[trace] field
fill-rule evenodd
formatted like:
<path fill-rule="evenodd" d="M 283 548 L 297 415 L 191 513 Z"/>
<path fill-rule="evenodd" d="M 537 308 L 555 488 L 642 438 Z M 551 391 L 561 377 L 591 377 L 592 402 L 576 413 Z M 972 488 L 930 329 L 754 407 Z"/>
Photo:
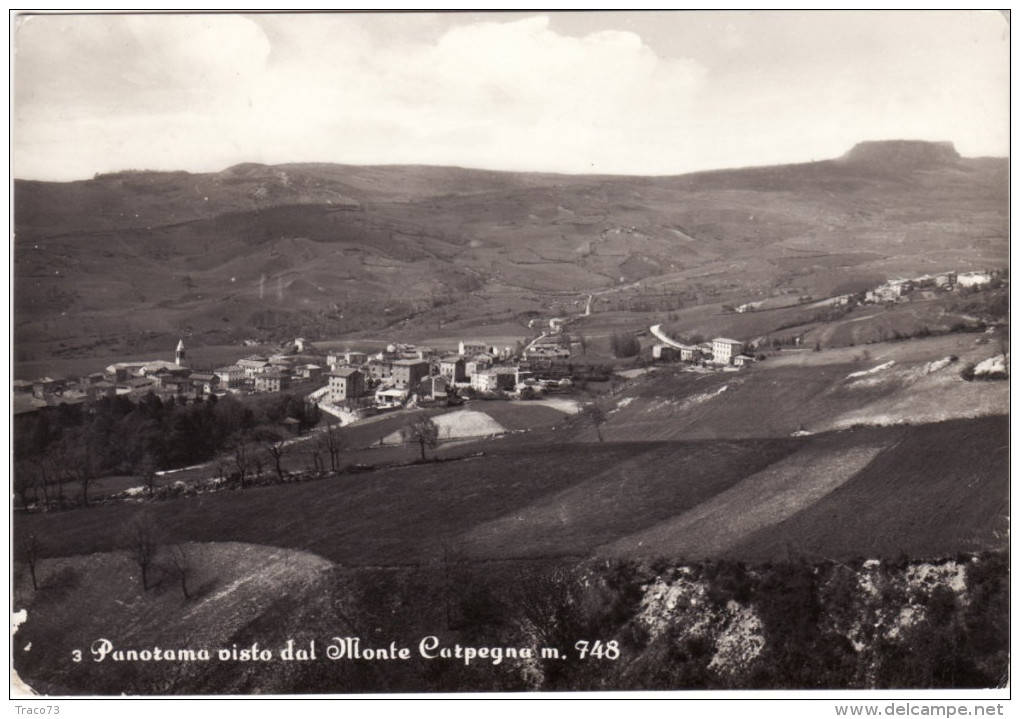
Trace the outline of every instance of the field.
<path fill-rule="evenodd" d="M 965 333 L 925 339 L 819 351 L 784 351 L 740 372 L 690 372 L 667 364 L 644 380 L 621 388 L 613 398 L 602 401 L 608 419 L 602 431 L 608 439 L 620 441 L 730 438 L 754 436 L 785 437 L 797 432 L 818 432 L 861 425 L 931 422 L 1008 412 L 1008 386 L 994 382 L 965 382 L 959 375 L 959 367 L 968 362 L 977 363 L 998 353 L 996 344 L 979 342 L 984 336 Z M 578 426 L 578 437 L 590 441 L 597 439 L 593 428 Z"/>
<path fill-rule="evenodd" d="M 753 533 L 777 523 L 812 505 L 845 483 L 866 466 L 888 446 L 880 440 L 831 448 L 819 442 L 742 479 L 739 483 L 684 512 L 641 532 L 609 545 L 603 550 L 616 555 L 654 557 L 661 555 L 684 558 L 689 561 L 718 556 Z"/>
<path fill-rule="evenodd" d="M 740 543 L 750 534 L 797 522 L 836 497 L 851 497 L 844 515 L 855 519 L 845 535 L 830 539 L 824 521 L 805 534 L 799 543 L 832 556 L 856 556 L 866 549 L 890 556 L 904 549 L 923 555 L 1000 546 L 994 533 L 1007 493 L 1004 422 L 998 417 L 915 427 L 878 428 L 791 439 L 663 443 L 615 443 L 534 445 L 525 453 L 499 439 L 476 445 L 486 453 L 476 458 L 391 468 L 286 486 L 262 487 L 152 503 L 131 503 L 15 518 L 18 533 L 33 531 L 42 539 L 46 557 L 112 551 L 123 541 L 116 530 L 139 512 L 148 511 L 168 541 L 265 543 L 312 552 L 345 565 L 426 563 L 446 549 L 479 558 L 581 556 L 614 542 L 625 555 L 640 545 L 639 556 L 741 554 L 733 548 L 742 545 L 751 557 L 784 558 L 790 549 L 783 541 Z M 903 495 L 887 508 L 871 486 L 898 476 L 910 478 L 894 484 Z M 698 528 L 725 524 L 743 527 L 719 537 Z M 924 463 L 909 459 L 923 447 Z M 951 449 L 964 441 L 966 452 Z"/>
<path fill-rule="evenodd" d="M 888 556 L 935 557 L 992 547 L 1007 548 L 1009 540 L 1009 423 L 998 417 L 974 421 L 963 420 L 906 429 L 895 445 L 828 496 L 783 521 L 757 531 L 725 552 L 727 557 L 753 559 L 781 556 L 785 549 L 795 556 L 836 558 L 851 556 Z"/>

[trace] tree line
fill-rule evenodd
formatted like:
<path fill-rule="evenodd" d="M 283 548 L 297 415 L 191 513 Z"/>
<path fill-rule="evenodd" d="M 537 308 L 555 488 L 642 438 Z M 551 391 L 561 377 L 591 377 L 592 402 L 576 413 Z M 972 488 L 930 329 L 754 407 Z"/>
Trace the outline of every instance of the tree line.
<path fill-rule="evenodd" d="M 32 414 L 14 426 L 15 489 L 26 507 L 29 496 L 42 494 L 46 504 L 65 504 L 65 484 L 80 486 L 82 504 L 88 505 L 89 486 L 100 477 L 118 474 L 141 476 L 152 489 L 157 471 L 200 463 L 237 444 L 240 437 L 267 446 L 282 445 L 284 420 L 291 418 L 299 432 L 319 423 L 319 408 L 296 395 L 284 394 L 243 402 L 231 397 L 200 399 L 187 403 L 172 398 L 164 400 L 151 393 L 136 403 L 125 397 L 104 398 L 91 404 L 65 405 Z M 276 468 L 282 472 L 277 455 Z"/>

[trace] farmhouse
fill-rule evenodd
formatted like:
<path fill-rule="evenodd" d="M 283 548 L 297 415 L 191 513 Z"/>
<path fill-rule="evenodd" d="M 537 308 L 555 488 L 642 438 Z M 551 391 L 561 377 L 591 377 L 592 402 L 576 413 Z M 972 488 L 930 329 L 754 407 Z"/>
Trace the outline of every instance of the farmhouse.
<path fill-rule="evenodd" d="M 485 354 L 479 355 L 473 357 L 465 363 L 465 373 L 468 378 L 472 377 L 477 373 L 485 370 L 492 365 L 492 358 Z"/>
<path fill-rule="evenodd" d="M 289 376 L 281 370 L 277 368 L 270 368 L 255 376 L 255 392 L 278 392 L 289 386 Z"/>
<path fill-rule="evenodd" d="M 443 357 L 439 363 L 439 371 L 441 376 L 451 383 L 461 382 L 466 379 L 465 364 L 464 358 L 458 355 Z"/>
<path fill-rule="evenodd" d="M 446 377 L 441 375 L 433 375 L 421 380 L 417 388 L 417 393 L 422 399 L 445 400 L 448 396 L 448 381 Z"/>
<path fill-rule="evenodd" d="M 295 372 L 300 378 L 314 382 L 318 382 L 321 378 L 323 373 L 323 369 L 321 366 L 313 364 L 304 364 L 296 367 Z"/>
<path fill-rule="evenodd" d="M 901 299 L 904 295 L 912 289 L 913 286 L 910 280 L 893 280 L 872 290 L 867 291 L 865 295 L 865 302 L 871 303 L 888 302 L 895 302 Z"/>
<path fill-rule="evenodd" d="M 86 388 L 86 395 L 91 402 L 103 398 L 108 398 L 116 396 L 116 385 L 105 381 L 101 381 L 93 384 L 89 384 Z"/>
<path fill-rule="evenodd" d="M 219 379 L 219 386 L 227 388 L 236 388 L 242 386 L 245 375 L 244 369 L 238 365 L 230 365 L 215 369 L 214 372 Z"/>
<path fill-rule="evenodd" d="M 484 343 L 473 341 L 466 342 L 462 340 L 459 344 L 458 354 L 462 356 L 470 356 L 488 353 L 488 346 Z"/>
<path fill-rule="evenodd" d="M 368 357 L 366 353 L 354 351 L 347 351 L 344 355 L 344 359 L 349 366 L 356 367 L 360 367 L 368 361 Z"/>
<path fill-rule="evenodd" d="M 330 402 L 338 403 L 362 396 L 365 389 L 365 377 L 359 370 L 352 368 L 340 368 L 328 373 L 329 385 L 328 383 Z"/>
<path fill-rule="evenodd" d="M 160 371 L 155 376 L 156 382 L 158 387 L 169 393 L 184 395 L 196 395 L 195 387 L 192 381 L 188 378 L 175 373 Z"/>
<path fill-rule="evenodd" d="M 664 361 L 673 361 L 679 358 L 679 350 L 671 346 L 657 343 L 652 348 L 653 359 Z"/>
<path fill-rule="evenodd" d="M 976 287 L 985 285 L 990 283 L 992 279 L 990 273 L 984 272 L 978 272 L 974 272 L 960 273 L 957 277 L 956 283 L 960 287 Z"/>
<path fill-rule="evenodd" d="M 743 344 L 735 340 L 724 338 L 715 338 L 712 342 L 712 361 L 717 364 L 730 365 L 732 362 L 732 358 L 741 353 L 743 349 Z"/>
<path fill-rule="evenodd" d="M 251 379 L 265 371 L 270 366 L 267 358 L 258 355 L 254 355 L 237 361 L 237 365 L 242 369 L 244 378 Z"/>
<path fill-rule="evenodd" d="M 501 367 L 499 368 L 488 369 L 472 375 L 471 380 L 471 388 L 479 392 L 493 392 L 501 390 L 510 391 L 514 389 L 517 371 L 515 368 L 509 368 Z"/>
<path fill-rule="evenodd" d="M 428 376 L 430 372 L 430 367 L 428 361 L 417 359 L 403 359 L 392 362 L 392 381 L 395 386 L 402 389 L 406 389 L 416 386 L 421 379 Z"/>
<path fill-rule="evenodd" d="M 132 399 L 136 399 L 144 396 L 154 389 L 155 384 L 152 378 L 139 377 L 137 378 L 128 378 L 118 383 L 118 387 L 123 391 L 121 393 L 126 394 Z"/>
<path fill-rule="evenodd" d="M 219 376 L 213 372 L 192 372 L 189 376 L 189 380 L 196 385 L 196 389 L 200 388 L 204 394 L 212 394 L 219 386 Z"/>
<path fill-rule="evenodd" d="M 570 359 L 570 349 L 559 347 L 546 345 L 544 346 L 535 346 L 525 352 L 526 359 Z"/>
<path fill-rule="evenodd" d="M 393 375 L 392 362 L 388 360 L 378 359 L 372 359 L 365 366 L 369 376 L 373 381 L 380 381 L 387 380 Z"/>

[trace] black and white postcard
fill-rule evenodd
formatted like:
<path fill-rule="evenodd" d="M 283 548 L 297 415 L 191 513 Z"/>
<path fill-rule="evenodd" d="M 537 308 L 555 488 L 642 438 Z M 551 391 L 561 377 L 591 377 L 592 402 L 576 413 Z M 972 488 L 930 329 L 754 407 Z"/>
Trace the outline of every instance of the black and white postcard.
<path fill-rule="evenodd" d="M 12 13 L 12 693 L 27 702 L 54 697 L 367 696 L 670 692 L 670 696 L 735 696 L 748 692 L 818 690 L 877 701 L 883 715 L 926 713 L 866 690 L 947 690 L 990 707 L 1009 692 L 1009 14 L 998 11 L 654 11 L 477 13 Z"/>

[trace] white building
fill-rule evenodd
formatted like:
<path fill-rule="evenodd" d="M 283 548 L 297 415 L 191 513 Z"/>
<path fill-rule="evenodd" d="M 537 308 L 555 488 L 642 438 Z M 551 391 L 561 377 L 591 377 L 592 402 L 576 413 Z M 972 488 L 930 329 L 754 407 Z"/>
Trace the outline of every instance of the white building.
<path fill-rule="evenodd" d="M 961 287 L 976 287 L 985 285 L 990 283 L 992 278 L 990 274 L 986 272 L 974 272 L 961 273 L 957 275 L 956 284 Z"/>
<path fill-rule="evenodd" d="M 730 365 L 732 362 L 732 358 L 742 353 L 743 349 L 742 343 L 735 340 L 724 338 L 715 338 L 712 342 L 712 348 L 713 362 L 717 364 Z"/>
<path fill-rule="evenodd" d="M 376 405 L 381 407 L 390 408 L 402 406 L 408 396 L 408 391 L 390 386 L 378 388 L 375 394 Z"/>
<path fill-rule="evenodd" d="M 458 354 L 462 356 L 470 356 L 484 354 L 488 354 L 488 347 L 485 343 L 477 342 L 467 342 L 463 341 L 459 341 Z"/>

